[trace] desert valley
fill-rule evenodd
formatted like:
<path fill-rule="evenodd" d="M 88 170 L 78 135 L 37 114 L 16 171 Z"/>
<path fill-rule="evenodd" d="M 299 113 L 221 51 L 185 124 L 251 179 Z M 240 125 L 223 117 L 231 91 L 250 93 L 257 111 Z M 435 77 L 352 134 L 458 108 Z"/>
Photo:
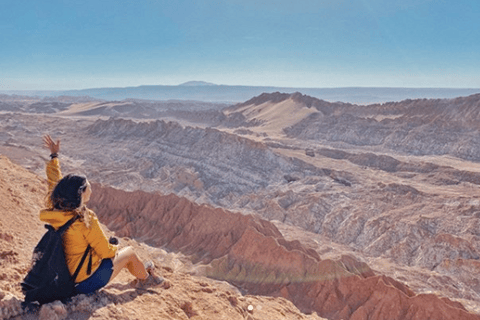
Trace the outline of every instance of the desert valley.
<path fill-rule="evenodd" d="M 107 100 L 85 97 L 34 97 L 0 94 L 0 318 L 29 319 L 282 319 L 376 320 L 411 319 L 480 319 L 480 94 L 448 99 L 410 99 L 394 102 L 360 105 L 343 102 L 329 102 L 299 93 L 264 93 L 240 104 L 192 101 Z M 97 214 L 107 234 L 115 234 L 123 245 L 134 245 L 144 258 L 153 259 L 166 281 L 141 293 L 128 284 L 134 279 L 126 273 L 95 295 L 75 297 L 69 304 L 55 303 L 28 314 L 19 308 L 22 297 L 19 284 L 28 269 L 32 251 L 45 229 L 37 217 L 46 192 L 45 167 L 48 155 L 40 140 L 47 133 L 62 140 L 61 159 L 63 173 L 84 173 L 92 183 L 94 191 L 89 205 Z"/>

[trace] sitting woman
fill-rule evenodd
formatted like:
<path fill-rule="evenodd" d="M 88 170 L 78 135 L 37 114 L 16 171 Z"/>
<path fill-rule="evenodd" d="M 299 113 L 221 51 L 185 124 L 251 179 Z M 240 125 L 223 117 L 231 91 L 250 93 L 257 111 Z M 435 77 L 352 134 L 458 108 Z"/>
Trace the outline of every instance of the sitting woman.
<path fill-rule="evenodd" d="M 87 258 L 81 268 L 76 279 L 76 292 L 85 294 L 93 292 L 103 287 L 117 275 L 123 268 L 127 268 L 132 275 L 139 279 L 141 284 L 146 284 L 152 282 L 158 284 L 163 280 L 154 275 L 154 265 L 152 261 L 143 264 L 130 246 L 119 250 L 114 241 L 109 241 L 101 228 L 96 214 L 86 207 L 92 192 L 90 184 L 84 176 L 74 175 L 68 175 L 62 178 L 58 156 L 60 149 L 60 139 L 55 142 L 47 135 L 43 137 L 44 146 L 51 151 L 51 159 L 47 164 L 46 170 L 47 174 L 49 195 L 46 200 L 47 209 L 41 210 L 40 215 L 40 220 L 49 224 L 57 229 L 76 216 L 80 217 L 66 230 L 63 238 L 64 250 L 69 271 L 73 275 L 89 245 L 91 249 Z"/>

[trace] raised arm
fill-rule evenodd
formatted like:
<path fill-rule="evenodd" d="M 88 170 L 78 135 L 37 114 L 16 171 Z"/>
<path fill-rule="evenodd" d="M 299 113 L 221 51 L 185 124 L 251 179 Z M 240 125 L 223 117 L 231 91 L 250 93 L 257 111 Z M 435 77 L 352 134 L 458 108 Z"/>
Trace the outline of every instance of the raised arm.
<path fill-rule="evenodd" d="M 60 140 L 54 141 L 49 135 L 45 135 L 43 138 L 44 147 L 50 150 L 50 154 L 51 160 L 47 164 L 46 168 L 46 172 L 48 184 L 48 195 L 51 194 L 54 188 L 58 182 L 62 179 L 62 175 L 58 158 L 58 153 L 60 150 Z M 48 196 L 46 201 L 46 205 L 49 206 L 50 204 L 50 197 Z"/>

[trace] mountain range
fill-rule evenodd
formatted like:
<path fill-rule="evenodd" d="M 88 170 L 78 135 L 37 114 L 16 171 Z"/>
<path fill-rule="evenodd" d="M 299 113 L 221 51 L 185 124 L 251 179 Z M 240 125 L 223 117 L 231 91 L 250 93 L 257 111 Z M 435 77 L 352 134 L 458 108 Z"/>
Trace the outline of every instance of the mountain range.
<path fill-rule="evenodd" d="M 305 88 L 262 86 L 232 85 L 218 85 L 202 81 L 191 81 L 178 85 L 145 85 L 133 87 L 113 87 L 82 89 L 78 90 L 48 91 L 0 91 L 0 94 L 32 95 L 41 97 L 52 96 L 86 96 L 98 99 L 109 100 L 139 99 L 154 100 L 191 100 L 213 102 L 221 102 L 234 103 L 246 101 L 252 97 L 265 93 L 281 92 L 288 93 L 300 92 L 306 95 L 327 101 L 334 102 L 339 101 L 360 104 L 378 103 L 423 98 L 452 98 L 474 94 L 480 92 L 480 88 L 400 88 L 366 87 L 324 88 Z"/>

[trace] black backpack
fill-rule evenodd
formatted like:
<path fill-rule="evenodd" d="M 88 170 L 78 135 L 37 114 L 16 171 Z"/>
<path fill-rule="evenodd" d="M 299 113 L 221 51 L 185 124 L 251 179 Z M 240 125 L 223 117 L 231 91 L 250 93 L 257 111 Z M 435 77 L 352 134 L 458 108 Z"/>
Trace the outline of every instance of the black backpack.
<path fill-rule="evenodd" d="M 25 298 L 25 303 L 37 302 L 41 304 L 52 302 L 56 300 L 64 300 L 75 295 L 75 281 L 82 266 L 90 250 L 89 244 L 73 276 L 70 273 L 66 261 L 63 246 L 62 238 L 64 233 L 75 221 L 79 217 L 77 216 L 71 219 L 56 231 L 51 225 L 44 225 L 48 230 L 36 246 L 33 253 L 34 263 L 31 269 L 24 279 L 21 285 Z"/>

